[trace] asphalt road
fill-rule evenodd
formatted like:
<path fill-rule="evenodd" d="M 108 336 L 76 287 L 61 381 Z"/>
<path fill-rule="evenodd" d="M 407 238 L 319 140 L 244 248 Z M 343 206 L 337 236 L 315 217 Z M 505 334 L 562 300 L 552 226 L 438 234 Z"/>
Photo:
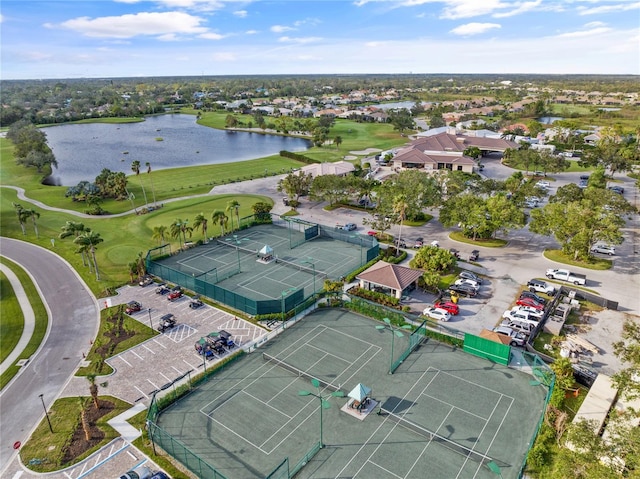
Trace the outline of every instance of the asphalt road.
<path fill-rule="evenodd" d="M 99 321 L 99 307 L 90 290 L 70 266 L 62 258 L 43 248 L 28 243 L 2 237 L 1 254 L 20 265 L 31 274 L 45 301 L 50 320 L 47 336 L 41 347 L 31 360 L 9 384 L 0 392 L 0 477 L 4 477 L 4 472 L 16 454 L 12 445 L 18 441 L 24 443 L 45 414 L 39 394 L 42 394 L 47 407 L 58 397 L 65 385 L 78 367 L 97 332 Z"/>

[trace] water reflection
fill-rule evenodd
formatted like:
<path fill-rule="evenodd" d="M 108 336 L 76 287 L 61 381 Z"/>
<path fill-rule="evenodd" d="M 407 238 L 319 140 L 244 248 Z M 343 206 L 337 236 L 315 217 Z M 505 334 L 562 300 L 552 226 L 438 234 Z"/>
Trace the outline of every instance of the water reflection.
<path fill-rule="evenodd" d="M 72 186 L 81 181 L 93 181 L 104 168 L 131 174 L 131 163 L 136 159 L 144 168 L 145 162 L 150 162 L 154 171 L 169 168 L 234 162 L 264 157 L 276 154 L 282 150 L 297 152 L 307 150 L 312 144 L 304 139 L 244 132 L 233 132 L 213 129 L 196 124 L 196 119 L 193 115 L 175 114 L 149 117 L 143 122 L 124 124 L 107 124 L 99 123 L 62 125 L 44 129 L 48 143 L 55 155 L 59 166 L 47 180 L 47 184 Z"/>

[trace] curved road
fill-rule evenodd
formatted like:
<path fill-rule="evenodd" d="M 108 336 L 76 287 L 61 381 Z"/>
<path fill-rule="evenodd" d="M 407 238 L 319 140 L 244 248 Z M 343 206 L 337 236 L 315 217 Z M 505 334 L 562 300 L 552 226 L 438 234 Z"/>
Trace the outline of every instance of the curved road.
<path fill-rule="evenodd" d="M 41 347 L 31 360 L 20 372 L 0 393 L 0 478 L 16 454 L 12 446 L 17 441 L 24 443 L 44 415 L 40 394 L 48 407 L 58 396 L 83 359 L 83 352 L 87 351 L 97 332 L 99 321 L 99 305 L 90 290 L 67 262 L 52 252 L 32 244 L 2 237 L 1 254 L 17 263 L 30 273 L 36 284 L 48 310 L 49 324 L 47 335 Z"/>

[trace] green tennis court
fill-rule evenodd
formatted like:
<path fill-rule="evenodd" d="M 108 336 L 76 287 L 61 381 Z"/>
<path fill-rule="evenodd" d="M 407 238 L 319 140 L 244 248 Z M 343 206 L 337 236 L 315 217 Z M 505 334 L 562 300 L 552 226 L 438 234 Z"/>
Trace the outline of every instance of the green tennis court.
<path fill-rule="evenodd" d="M 380 323 L 341 309 L 318 310 L 256 350 L 237 361 L 161 414 L 156 421 L 159 427 L 207 462 L 228 479 L 265 478 L 288 456 L 290 469 L 321 440 L 326 446 L 302 467 L 296 477 L 311 478 L 495 478 L 498 470 L 504 479 L 517 477 L 545 405 L 547 389 L 528 375 L 451 348 L 428 339 L 402 363 L 393 375 L 388 374 L 392 347 L 397 358 L 408 345 L 408 334 L 394 335 L 388 328 L 377 329 Z M 346 407 L 352 399 L 334 396 L 336 389 L 349 394 L 359 383 L 371 389 L 369 396 L 376 408 L 364 415 Z M 177 457 L 175 445 L 164 439 L 161 444 Z M 318 378 L 321 387 L 315 388 L 308 378 Z"/>

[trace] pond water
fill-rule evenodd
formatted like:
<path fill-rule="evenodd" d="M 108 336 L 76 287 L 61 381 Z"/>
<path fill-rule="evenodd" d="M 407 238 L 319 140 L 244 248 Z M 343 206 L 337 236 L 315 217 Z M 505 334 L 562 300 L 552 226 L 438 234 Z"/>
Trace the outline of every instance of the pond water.
<path fill-rule="evenodd" d="M 95 123 L 62 125 L 43 129 L 47 136 L 47 141 L 59 163 L 45 183 L 55 185 L 73 186 L 82 181 L 94 181 L 96 176 L 105 168 L 131 174 L 131 163 L 137 159 L 141 164 L 141 171 L 146 171 L 145 163 L 150 162 L 153 171 L 170 168 L 241 161 L 274 155 L 283 150 L 295 152 L 306 151 L 312 143 L 305 139 L 245 132 L 234 132 L 214 129 L 196 124 L 196 116 L 181 114 L 147 117 L 143 122 L 123 124 L 113 124 Z"/>
<path fill-rule="evenodd" d="M 540 117 L 536 119 L 541 123 L 546 125 L 550 125 L 554 123 L 555 121 L 559 121 L 564 119 L 564 117 L 550 116 L 546 116 L 544 117 Z"/>

